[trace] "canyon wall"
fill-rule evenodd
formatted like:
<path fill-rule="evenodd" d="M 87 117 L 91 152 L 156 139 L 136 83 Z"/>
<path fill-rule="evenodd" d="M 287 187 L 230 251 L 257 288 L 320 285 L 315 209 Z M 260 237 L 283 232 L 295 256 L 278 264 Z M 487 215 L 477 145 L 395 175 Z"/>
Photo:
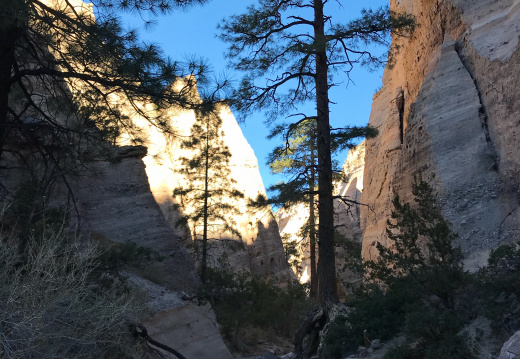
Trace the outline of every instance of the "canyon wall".
<path fill-rule="evenodd" d="M 42 121 L 23 108 L 16 120 L 25 126 L 36 143 L 53 151 L 68 163 L 55 165 L 53 157 L 32 143 L 21 142 L 16 138 L 8 144 L 19 153 L 28 154 L 27 168 L 44 179 L 37 184 L 46 190 L 45 195 L 34 195 L 36 203 L 41 202 L 44 209 L 70 209 L 70 229 L 79 235 L 78 242 L 89 241 L 99 245 L 100 265 L 105 272 L 102 279 L 126 291 L 125 280 L 134 284 L 141 299 L 147 302 L 149 311 L 141 312 L 142 317 L 132 319 L 145 325 L 151 337 L 191 358 L 232 358 L 223 341 L 211 306 L 196 302 L 197 291 L 201 284 L 197 273 L 191 233 L 187 227 L 176 227 L 175 222 L 183 215 L 174 208 L 173 190 L 187 180 L 179 176 L 180 158 L 192 154 L 180 147 L 181 139 L 188 137 L 195 118 L 195 112 L 174 107 L 160 113 L 154 103 L 128 101 L 116 90 L 104 92 L 101 84 L 95 89 L 101 92 L 111 115 L 115 115 L 116 130 L 113 135 L 121 133 L 119 138 L 104 142 L 92 123 L 74 111 L 81 106 L 63 107 L 60 96 L 63 91 L 66 102 L 72 102 L 72 96 L 84 89 L 85 83 L 72 76 L 61 82 L 28 82 L 32 97 L 43 98 L 40 106 Z M 245 198 L 239 201 L 226 200 L 242 213 L 234 217 L 240 234 L 239 239 L 224 233 L 211 243 L 208 265 L 215 266 L 220 257 L 232 271 L 245 270 L 257 275 L 293 277 L 286 262 L 277 226 L 271 210 L 250 211 L 247 205 L 249 199 L 265 193 L 256 158 L 228 107 L 222 104 L 217 111 L 223 121 L 224 141 L 232 154 L 231 160 L 232 178 Z M 4 155 L 2 159 L 2 200 L 20 187 L 29 193 L 31 177 L 21 170 L 16 155 Z M 81 15 L 94 20 L 93 6 L 82 1 L 44 0 L 45 5 L 71 17 L 70 23 L 75 23 L 74 18 Z M 60 31 L 53 31 L 54 22 L 49 30 L 55 37 L 56 47 L 45 45 L 35 52 L 50 51 L 43 67 L 52 65 L 51 56 L 55 56 L 57 69 L 63 63 L 61 49 L 65 53 L 72 38 L 62 38 Z M 64 71 L 77 71 L 77 66 L 87 69 L 87 65 L 103 67 L 100 63 L 83 65 L 70 62 Z M 52 139 L 60 136 L 65 133 L 68 146 L 56 146 Z M 12 90 L 9 101 L 16 106 L 26 106 Z M 189 78 L 171 84 L 174 90 L 185 82 L 195 79 Z M 84 91 L 73 101 L 89 101 Z M 202 102 L 194 89 L 191 97 L 194 103 Z M 159 131 L 162 123 L 170 125 L 172 131 Z M 31 151 L 42 154 L 33 161 Z M 34 31 L 37 36 L 45 26 Z M 39 26 L 38 20 L 32 25 Z"/>
<path fill-rule="evenodd" d="M 349 151 L 348 156 L 343 165 L 342 169 L 345 177 L 344 181 L 334 183 L 334 196 L 341 196 L 344 200 L 334 199 L 335 222 L 337 231 L 346 239 L 350 240 L 360 245 L 362 240 L 362 235 L 360 225 L 360 208 L 361 194 L 363 190 L 363 175 L 365 151 L 365 144 L 364 142 Z M 299 252 L 301 261 L 301 267 L 297 273 L 299 280 L 303 283 L 310 281 L 310 251 L 308 238 L 302 238 L 300 231 L 309 218 L 309 210 L 305 204 L 300 204 L 287 208 L 281 208 L 275 213 L 281 236 L 298 243 L 297 248 Z M 344 248 L 338 247 L 336 251 L 336 267 L 338 271 L 340 281 L 345 284 L 356 281 L 351 272 L 343 270 L 346 254 Z"/>
<path fill-rule="evenodd" d="M 229 164 L 231 171 L 230 179 L 236 182 L 232 185 L 243 194 L 244 198 L 223 199 L 238 210 L 238 214 L 230 215 L 241 237 L 229 233 L 222 233 L 217 230 L 209 234 L 210 239 L 208 250 L 208 265 L 215 267 L 223 260 L 232 270 L 246 270 L 257 275 L 277 275 L 285 277 L 291 274 L 286 261 L 277 224 L 270 209 L 255 210 L 248 207 L 248 201 L 265 192 L 256 157 L 227 105 L 220 105 L 216 112 L 222 121 L 221 129 L 223 133 L 222 139 L 232 155 Z M 191 158 L 194 153 L 192 149 L 182 147 L 181 140 L 190 137 L 192 125 L 196 120 L 194 111 L 172 107 L 160 115 L 170 122 L 174 131 L 174 136 L 170 136 L 159 131 L 145 121 L 140 122 L 148 148 L 148 155 L 143 158 L 151 191 L 166 220 L 174 232 L 187 246 L 193 254 L 197 255 L 193 241 L 194 237 L 200 240 L 200 226 L 196 228 L 178 225 L 177 221 L 183 214 L 173 205 L 181 200 L 173 197 L 173 189 L 185 186 L 188 179 L 180 172 L 182 157 Z"/>
<path fill-rule="evenodd" d="M 143 255 L 138 258 L 139 263 L 130 263 L 120 274 L 146 295 L 149 310 L 141 321 L 152 338 L 175 349 L 187 357 L 208 358 L 228 358 L 232 357 L 221 337 L 215 315 L 209 305 L 201 306 L 187 299 L 195 293 L 201 284 L 191 257 L 180 239 L 169 226 L 152 194 L 142 158 L 148 154 L 144 146 L 128 146 L 117 149 L 114 160 L 110 162 L 103 160 L 93 161 L 88 164 L 88 173 L 71 181 L 83 232 L 93 243 L 99 245 L 100 250 L 108 250 L 113 243 L 122 244 L 132 242 L 139 246 L 144 247 L 160 255 L 160 259 L 146 260 Z"/>
<path fill-rule="evenodd" d="M 374 210 L 361 206 L 361 225 L 363 232 L 362 254 L 364 259 L 377 257 L 376 243 L 388 244 L 385 229 L 392 209 L 391 200 L 398 193 L 403 201 L 411 201 L 411 186 L 416 176 L 431 184 L 438 194 L 444 214 L 459 235 L 458 242 L 466 258 L 466 266 L 472 270 L 484 263 L 488 251 L 502 243 L 517 240 L 520 233 L 520 214 L 518 209 L 520 200 L 520 144 L 519 137 L 520 99 L 520 54 L 518 43 L 520 32 L 520 0 L 492 0 L 395 0 L 391 2 L 391 10 L 410 13 L 415 16 L 418 26 L 409 38 L 393 38 L 393 45 L 400 46 L 393 65 L 385 69 L 382 89 L 375 94 L 369 124 L 380 131 L 377 137 L 366 141 L 365 167 L 362 202 Z"/>
<path fill-rule="evenodd" d="M 201 285 L 196 270 L 192 231 L 185 226 L 177 226 L 176 222 L 182 215 L 174 205 L 173 190 L 187 180 L 179 173 L 180 157 L 189 157 L 192 151 L 181 147 L 181 139 L 189 136 L 195 117 L 194 111 L 172 108 L 162 114 L 173 125 L 174 137 L 162 132 L 134 113 L 130 113 L 141 130 L 142 139 L 147 146 L 132 146 L 129 138 L 121 138 L 111 161 L 101 159 L 88 163 L 88 172 L 79 178 L 74 179 L 74 188 L 81 229 L 99 244 L 132 242 L 149 249 L 160 255 L 162 259 L 149 261 L 142 265 L 132 266 L 121 274 L 147 294 L 149 306 L 155 314 L 142 320 L 152 338 L 169 345 L 188 357 L 207 358 L 231 358 L 230 354 L 220 336 L 214 313 L 209 306 L 200 306 L 187 300 Z M 246 270 L 253 274 L 290 278 L 294 277 L 287 264 L 278 228 L 271 210 L 250 211 L 247 205 L 249 199 L 265 193 L 256 158 L 228 107 L 221 106 L 218 113 L 222 120 L 223 139 L 232 154 L 231 161 L 231 177 L 236 181 L 235 186 L 245 197 L 231 203 L 242 213 L 233 217 L 242 238 L 223 233 L 212 233 L 222 237 L 210 243 L 208 265 L 217 267 L 219 258 L 231 271 Z M 153 111 L 153 106 L 143 105 L 142 109 Z"/>

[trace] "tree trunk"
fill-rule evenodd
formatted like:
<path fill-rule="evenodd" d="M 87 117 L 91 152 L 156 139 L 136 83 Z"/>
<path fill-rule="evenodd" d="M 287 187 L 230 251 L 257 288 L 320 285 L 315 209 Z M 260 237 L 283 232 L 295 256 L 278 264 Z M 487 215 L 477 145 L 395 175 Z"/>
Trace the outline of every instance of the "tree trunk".
<path fill-rule="evenodd" d="M 19 30 L 16 25 L 0 24 L 0 159 L 2 156 L 6 140 L 9 133 L 8 126 L 8 107 L 9 95 L 11 88 L 11 79 L 13 66 L 15 62 L 15 44 L 18 36 L 17 33 Z M 3 9 L 3 4 L 0 8 L 0 22 L 5 21 L 5 18 L 9 15 L 7 9 Z"/>
<path fill-rule="evenodd" d="M 310 228 L 309 232 L 310 252 L 310 297 L 313 299 L 317 299 L 318 289 L 318 280 L 316 268 L 316 237 L 315 228 L 316 224 L 315 213 L 315 205 L 314 194 L 312 193 L 315 189 L 315 135 L 311 133 L 310 144 L 310 169 L 309 190 L 311 193 L 309 203 L 309 224 Z"/>
<path fill-rule="evenodd" d="M 323 10 L 323 0 L 314 0 L 314 26 L 316 49 L 316 78 L 317 130 L 318 174 L 319 200 L 318 206 L 319 222 L 318 240 L 319 257 L 318 264 L 319 302 L 326 307 L 337 302 L 337 296 L 335 266 L 335 256 L 333 222 L 332 173 L 331 148 L 329 116 L 328 81 L 328 68 L 326 48 L 326 41 L 324 33 L 325 21 Z"/>
<path fill-rule="evenodd" d="M 328 79 L 328 69 L 325 33 L 325 20 L 323 10 L 323 0 L 314 0 L 314 24 L 316 72 L 315 76 L 316 92 L 317 122 L 318 186 L 318 219 L 319 223 L 318 232 L 318 303 L 309 313 L 295 335 L 295 353 L 297 359 L 309 358 L 316 353 L 319 343 L 319 334 L 330 319 L 330 311 L 338 301 L 336 283 L 334 235 L 333 225 L 332 170 L 330 128 L 329 118 Z"/>
<path fill-rule="evenodd" d="M 208 203 L 209 191 L 208 187 L 209 181 L 209 121 L 207 118 L 206 135 L 205 162 L 204 191 L 203 230 L 202 256 L 201 271 L 201 280 L 204 285 L 206 282 L 207 257 L 208 223 Z"/>

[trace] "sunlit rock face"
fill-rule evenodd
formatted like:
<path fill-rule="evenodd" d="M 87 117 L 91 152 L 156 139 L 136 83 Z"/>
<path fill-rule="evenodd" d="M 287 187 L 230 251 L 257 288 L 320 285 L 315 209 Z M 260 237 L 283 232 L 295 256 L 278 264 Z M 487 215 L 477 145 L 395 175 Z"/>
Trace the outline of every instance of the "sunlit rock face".
<path fill-rule="evenodd" d="M 342 197 L 345 201 L 338 199 L 334 199 L 334 210 L 335 214 L 334 223 L 336 229 L 341 235 L 358 243 L 361 243 L 360 214 L 360 205 L 355 203 L 360 203 L 363 186 L 363 169 L 365 153 L 365 142 L 350 150 L 347 158 L 342 168 L 346 180 L 341 182 L 335 183 L 334 190 L 334 195 Z M 308 238 L 302 238 L 300 232 L 302 227 L 307 221 L 309 217 L 309 208 L 304 204 L 299 204 L 287 209 L 281 208 L 275 214 L 280 230 L 281 236 L 298 242 L 298 248 L 302 259 L 301 267 L 296 273 L 300 281 L 303 283 L 310 281 L 310 255 L 309 242 Z M 357 280 L 358 278 L 354 276 L 348 271 L 343 271 L 346 253 L 342 247 L 336 249 L 336 265 L 340 281 L 346 284 Z"/>
<path fill-rule="evenodd" d="M 229 233 L 211 232 L 208 237 L 219 239 L 210 242 L 208 250 L 208 266 L 219 266 L 219 261 L 223 261 L 233 270 L 243 269 L 255 274 L 288 276 L 290 271 L 286 262 L 277 224 L 270 209 L 252 210 L 247 206 L 248 200 L 256 198 L 260 193 L 265 195 L 265 191 L 254 152 L 243 135 L 241 129 L 227 105 L 221 105 L 218 110 L 218 114 L 222 120 L 223 141 L 232 154 L 230 160 L 231 178 L 236 181 L 234 187 L 244 194 L 244 199 L 227 199 L 241 214 L 232 216 L 241 237 L 237 237 Z M 192 150 L 181 147 L 181 139 L 190 135 L 192 126 L 196 120 L 194 111 L 172 107 L 161 115 L 169 122 L 174 132 L 173 137 L 161 132 L 154 127 L 148 125 L 146 121 L 136 118 L 136 123 L 142 128 L 142 136 L 148 148 L 148 154 L 143 159 L 152 193 L 168 223 L 177 236 L 183 239 L 188 248 L 193 251 L 193 240 L 195 236 L 200 239 L 200 226 L 197 235 L 193 228 L 187 228 L 176 224 L 182 214 L 174 208 L 173 190 L 183 185 L 186 180 L 179 172 L 182 157 L 190 157 Z M 196 99 L 199 94 L 192 94 Z"/>
<path fill-rule="evenodd" d="M 520 152 L 519 130 L 520 100 L 520 53 L 518 42 L 520 31 L 520 0 L 425 0 L 421 1 L 395 0 L 390 2 L 393 10 L 409 12 L 415 16 L 419 26 L 410 38 L 394 40 L 394 44 L 401 46 L 393 67 L 385 69 L 382 89 L 375 95 L 369 124 L 379 130 L 379 135 L 374 139 L 367 140 L 362 201 L 373 209 L 361 207 L 361 225 L 363 232 L 363 259 L 369 259 L 377 257 L 376 243 L 388 244 L 385 229 L 392 209 L 391 201 L 396 193 L 405 201 L 411 201 L 411 185 L 415 176 L 429 182 L 439 195 L 444 214 L 459 235 L 458 241 L 466 257 L 466 266 L 471 270 L 484 263 L 488 251 L 501 243 L 515 240 L 520 232 L 519 198 Z"/>

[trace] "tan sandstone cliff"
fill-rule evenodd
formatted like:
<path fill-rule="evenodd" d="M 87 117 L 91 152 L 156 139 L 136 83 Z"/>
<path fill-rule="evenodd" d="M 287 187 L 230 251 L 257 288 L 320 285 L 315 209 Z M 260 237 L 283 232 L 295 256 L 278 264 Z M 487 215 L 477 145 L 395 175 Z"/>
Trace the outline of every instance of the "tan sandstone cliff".
<path fill-rule="evenodd" d="M 195 118 L 194 112 L 171 107 L 166 113 L 156 113 L 155 106 L 149 103 L 135 104 L 137 108 L 122 101 L 114 94 L 110 94 L 108 100 L 122 106 L 122 113 L 129 117 L 134 128 L 120 137 L 111 160 L 100 158 L 90 158 L 81 175 L 70 179 L 70 188 L 64 190 L 66 196 L 56 198 L 72 198 L 80 228 L 87 237 L 106 248 L 115 243 L 123 244 L 129 242 L 150 249 L 159 255 L 160 259 L 147 261 L 145 265 L 132 265 L 120 274 L 132 282 L 145 294 L 152 314 L 141 319 L 152 338 L 177 350 L 188 358 L 231 358 L 231 354 L 222 340 L 213 311 L 209 305 L 201 306 L 188 299 L 200 285 L 193 256 L 185 247 L 191 239 L 184 229 L 175 227 L 174 223 L 181 214 L 173 210 L 173 190 L 181 180 L 176 171 L 181 156 L 187 156 L 190 152 L 180 151 L 179 136 L 187 136 Z M 224 252 L 228 252 L 228 263 L 232 270 L 245 269 L 254 274 L 288 276 L 289 272 L 275 220 L 271 211 L 251 212 L 246 209 L 246 199 L 235 205 L 242 210 L 242 215 L 235 218 L 243 239 L 231 238 L 243 245 L 229 248 L 217 245 L 213 247 L 210 265 Z M 237 182 L 237 186 L 248 198 L 264 192 L 256 158 L 229 109 L 221 105 L 220 112 L 223 119 L 224 140 L 233 155 L 231 160 L 232 176 Z M 170 136 L 161 132 L 148 121 L 140 116 L 139 111 L 146 112 L 151 118 L 162 114 L 170 124 L 176 136 Z M 86 5 L 80 0 L 75 0 L 70 5 L 87 12 L 92 12 L 92 6 Z M 145 146 L 134 146 L 133 137 L 137 133 Z M 49 5 L 61 8 L 65 3 L 60 0 L 50 0 Z"/>
<path fill-rule="evenodd" d="M 210 243 L 208 265 L 217 266 L 219 258 L 224 258 L 232 270 L 245 269 L 253 274 L 287 276 L 289 272 L 276 222 L 270 209 L 252 210 L 247 206 L 248 201 L 265 192 L 256 157 L 227 105 L 219 105 L 218 115 L 222 120 L 223 141 L 232 155 L 230 159 L 231 178 L 236 181 L 235 188 L 242 192 L 245 198 L 231 199 L 229 203 L 238 209 L 240 213 L 232 216 L 241 237 L 227 233 L 214 232 L 210 237 L 219 239 Z M 173 197 L 173 190 L 184 185 L 187 180 L 178 170 L 181 165 L 180 158 L 192 156 L 192 150 L 181 148 L 181 139 L 190 136 L 191 128 L 195 121 L 195 111 L 172 107 L 162 114 L 171 124 L 175 133 L 173 137 L 166 135 L 144 121 L 137 118 L 136 123 L 140 125 L 148 148 L 147 156 L 143 158 L 151 191 L 166 220 L 176 235 L 191 249 L 194 236 L 194 228 L 179 227 L 175 224 L 182 214 L 173 206 L 178 199 Z"/>
<path fill-rule="evenodd" d="M 420 176 L 432 185 L 440 195 L 444 214 L 459 234 L 459 242 L 467 259 L 467 268 L 474 268 L 483 262 L 489 250 L 499 244 L 517 239 L 520 232 L 520 214 L 518 209 L 520 196 L 520 132 L 520 51 L 518 47 L 520 31 L 520 1 L 516 0 L 392 0 L 391 5 L 392 10 L 409 12 L 415 16 L 419 26 L 410 38 L 394 40 L 400 47 L 394 66 L 385 70 L 382 89 L 375 95 L 369 124 L 379 130 L 379 135 L 374 139 L 367 140 L 362 201 L 373 208 L 374 212 L 361 207 L 361 224 L 364 236 L 362 254 L 366 260 L 377 256 L 376 243 L 386 244 L 385 226 L 391 211 L 391 200 L 397 192 L 405 201 L 411 200 L 411 185 L 414 176 Z"/>

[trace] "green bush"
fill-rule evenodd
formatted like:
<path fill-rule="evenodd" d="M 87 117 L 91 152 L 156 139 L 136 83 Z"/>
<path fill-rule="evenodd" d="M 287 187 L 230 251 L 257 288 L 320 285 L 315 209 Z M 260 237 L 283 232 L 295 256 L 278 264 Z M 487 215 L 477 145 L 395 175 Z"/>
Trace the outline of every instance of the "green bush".
<path fill-rule="evenodd" d="M 520 246 L 516 244 L 507 244 L 499 247 L 491 251 L 487 266 L 481 269 L 477 274 L 479 287 L 481 291 L 481 295 L 484 299 L 483 308 L 483 314 L 492 321 L 492 327 L 497 335 L 508 337 L 520 328 L 520 287 L 519 283 L 520 273 Z"/>
<path fill-rule="evenodd" d="M 325 341 L 324 358 L 340 358 L 355 351 L 359 345 L 363 345 L 363 334 L 366 329 L 368 338 L 387 340 L 398 334 L 404 334 L 405 342 L 389 350 L 384 359 L 435 359 L 439 358 L 464 359 L 477 357 L 470 339 L 463 336 L 464 329 L 475 317 L 484 316 L 491 320 L 491 327 L 501 339 L 507 338 L 520 328 L 520 248 L 518 244 L 502 245 L 491 252 L 487 265 L 474 275 L 463 270 L 461 250 L 452 245 L 457 236 L 451 232 L 449 223 L 443 218 L 432 190 L 425 182 L 414 183 L 415 205 L 401 203 L 398 196 L 393 202 L 392 220 L 388 222 L 387 232 L 389 240 L 389 246 L 376 245 L 380 255 L 378 261 L 369 261 L 364 264 L 365 284 L 348 299 L 352 310 L 346 317 L 337 318 L 330 326 Z M 471 340 L 480 341 L 484 332 L 478 327 L 479 334 Z"/>
<path fill-rule="evenodd" d="M 399 281 L 384 290 L 379 285 L 372 283 L 367 283 L 357 290 L 350 298 L 349 305 L 354 309 L 347 316 L 336 318 L 329 327 L 325 340 L 325 346 L 323 352 L 323 357 L 333 359 L 341 358 L 356 351 L 359 346 L 364 345 L 364 332 L 369 339 L 387 340 L 394 337 L 398 331 L 404 328 L 407 310 L 421 299 L 414 289 L 414 285 L 409 281 Z"/>
<path fill-rule="evenodd" d="M 450 225 L 443 217 L 432 190 L 425 182 L 414 183 L 415 206 L 401 203 L 397 195 L 393 201 L 394 209 L 387 228 L 389 246 L 376 245 L 380 255 L 377 261 L 367 261 L 364 265 L 366 283 L 349 299 L 353 309 L 344 320 L 344 325 L 329 331 L 328 336 L 339 336 L 338 332 L 342 331 L 341 349 L 335 348 L 325 357 L 334 359 L 354 351 L 359 345 L 363 344 L 363 334 L 365 330 L 369 338 L 387 340 L 399 333 L 405 334 L 406 342 L 388 353 L 386 358 L 435 358 L 466 359 L 474 357 L 464 339 L 458 334 L 468 320 L 467 313 L 460 308 L 460 298 L 471 282 L 470 276 L 462 269 L 462 257 L 460 249 L 452 245 L 457 236 L 450 229 Z M 334 339 L 325 339 L 329 346 L 333 343 Z"/>
<path fill-rule="evenodd" d="M 241 336 L 244 329 L 249 328 L 255 328 L 280 337 L 290 338 L 311 304 L 307 297 L 307 287 L 296 282 L 279 283 L 274 279 L 268 279 L 257 276 L 253 276 L 246 272 L 232 273 L 225 268 L 208 270 L 208 280 L 201 292 L 202 296 L 211 302 L 216 313 L 218 321 L 222 328 L 224 334 L 230 338 L 242 340 Z"/>
<path fill-rule="evenodd" d="M 130 264 L 133 265 L 140 266 L 149 261 L 161 261 L 165 258 L 160 255 L 149 248 L 137 245 L 135 242 L 128 241 L 123 243 L 110 243 L 110 245 L 98 255 L 97 260 L 102 268 L 105 270 L 117 270 L 122 268 L 122 266 Z"/>

